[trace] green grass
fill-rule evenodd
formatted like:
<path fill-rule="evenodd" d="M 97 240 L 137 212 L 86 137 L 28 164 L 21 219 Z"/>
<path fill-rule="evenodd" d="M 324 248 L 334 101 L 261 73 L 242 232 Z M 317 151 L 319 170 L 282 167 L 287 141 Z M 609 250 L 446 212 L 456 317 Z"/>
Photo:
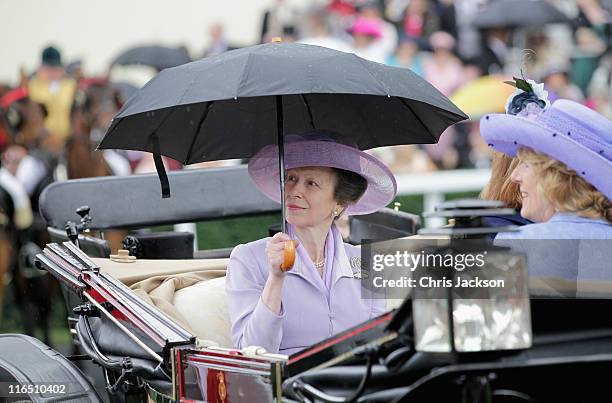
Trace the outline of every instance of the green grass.
<path fill-rule="evenodd" d="M 215 249 L 232 247 L 239 244 L 248 242 L 268 236 L 268 227 L 281 222 L 280 214 L 272 214 L 263 216 L 242 218 L 236 218 L 221 220 L 215 220 L 198 223 L 197 228 L 197 233 L 199 249 Z"/>
<path fill-rule="evenodd" d="M 67 326 L 66 315 L 63 299 L 58 291 L 53 297 L 51 315 L 49 320 L 50 326 L 50 336 L 52 347 L 60 345 L 64 346 L 71 343 L 71 337 Z M 0 321 L 0 333 L 12 333 L 25 334 L 22 324 L 21 315 L 14 301 L 14 291 L 12 285 L 9 284 L 6 289 L 6 293 L 3 304 L 3 315 Z M 34 336 L 42 341 L 43 335 L 41 329 L 36 329 Z M 35 322 L 38 318 L 34 318 Z"/>
<path fill-rule="evenodd" d="M 453 200 L 465 198 L 469 198 L 473 199 L 478 198 L 478 196 L 480 192 L 478 191 L 471 191 L 469 192 L 464 192 L 452 193 L 446 194 L 446 200 Z"/>
<path fill-rule="evenodd" d="M 401 206 L 400 206 L 399 210 L 415 214 L 422 215 L 423 211 L 423 196 L 419 195 L 411 195 L 409 196 L 399 196 L 395 198 L 394 202 L 399 202 Z M 392 203 L 387 207 L 394 208 L 394 203 Z"/>

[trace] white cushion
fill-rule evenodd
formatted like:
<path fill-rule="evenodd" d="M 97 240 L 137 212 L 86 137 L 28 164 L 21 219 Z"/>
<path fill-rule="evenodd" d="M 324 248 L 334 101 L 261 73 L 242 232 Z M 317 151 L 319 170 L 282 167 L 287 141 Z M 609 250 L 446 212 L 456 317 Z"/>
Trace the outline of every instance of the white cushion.
<path fill-rule="evenodd" d="M 210 280 L 203 281 L 177 291 L 174 296 L 173 306 L 182 314 L 199 339 L 210 340 L 216 342 L 222 347 L 232 347 L 231 332 L 231 323 L 229 317 L 225 289 L 225 277 L 221 277 Z"/>

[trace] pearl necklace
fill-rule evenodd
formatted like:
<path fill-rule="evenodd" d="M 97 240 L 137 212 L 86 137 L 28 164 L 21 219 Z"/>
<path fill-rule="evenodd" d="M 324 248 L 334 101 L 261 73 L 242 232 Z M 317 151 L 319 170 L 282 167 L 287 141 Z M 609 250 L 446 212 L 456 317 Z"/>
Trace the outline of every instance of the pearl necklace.
<path fill-rule="evenodd" d="M 325 260 L 323 259 L 322 261 L 315 263 L 314 262 L 314 266 L 316 269 L 320 269 L 323 268 L 325 264 Z"/>

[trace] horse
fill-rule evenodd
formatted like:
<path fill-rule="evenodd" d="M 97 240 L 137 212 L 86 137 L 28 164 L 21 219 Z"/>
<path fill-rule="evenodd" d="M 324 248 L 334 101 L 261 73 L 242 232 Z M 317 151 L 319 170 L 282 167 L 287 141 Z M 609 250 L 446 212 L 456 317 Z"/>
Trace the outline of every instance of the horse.
<path fill-rule="evenodd" d="M 44 341 L 50 343 L 49 320 L 52 304 L 52 296 L 57 288 L 49 274 L 35 269 L 32 258 L 48 241 L 45 224 L 40 215 L 36 215 L 39 195 L 42 191 L 53 179 L 54 158 L 45 151 L 45 143 L 49 137 L 45 127 L 46 110 L 43 105 L 31 100 L 24 86 L 4 94 L 1 101 L 3 121 L 10 134 L 8 147 L 3 152 L 3 166 L 0 175 L 0 182 L 3 192 L 1 207 L 7 219 L 2 229 L 0 248 L 0 271 L 9 271 L 8 266 L 12 275 L 12 283 L 15 293 L 15 301 L 20 311 L 25 333 L 33 336 L 37 325 L 42 329 Z M 22 213 L 27 210 L 27 217 Z"/>
<path fill-rule="evenodd" d="M 113 171 L 105 159 L 102 152 L 94 149 L 97 145 L 113 117 L 119 109 L 121 105 L 118 91 L 104 78 L 81 79 L 73 104 L 71 115 L 72 132 L 66 143 L 65 151 L 68 177 L 70 179 L 104 176 L 112 175 Z"/>
<path fill-rule="evenodd" d="M 109 150 L 101 151 L 95 149 L 109 126 L 112 119 L 122 105 L 120 90 L 105 78 L 87 78 L 80 81 L 71 112 L 71 134 L 66 143 L 65 150 L 65 156 L 67 175 L 68 179 L 86 178 L 131 173 L 128 160 L 120 155 Z M 105 236 L 112 250 L 119 249 L 122 241 L 127 233 L 123 231 L 106 231 Z M 92 215 L 95 220 L 95 211 L 92 211 Z"/>

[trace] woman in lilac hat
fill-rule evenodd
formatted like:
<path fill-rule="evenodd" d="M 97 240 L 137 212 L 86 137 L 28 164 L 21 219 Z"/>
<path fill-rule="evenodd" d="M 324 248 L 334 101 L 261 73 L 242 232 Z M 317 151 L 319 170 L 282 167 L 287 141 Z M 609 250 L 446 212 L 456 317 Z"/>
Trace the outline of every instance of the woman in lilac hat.
<path fill-rule="evenodd" d="M 518 90 L 509 100 L 506 114 L 493 114 L 482 117 L 480 126 L 481 134 L 491 147 L 512 157 L 516 156 L 521 160 L 510 176 L 519 185 L 522 200 L 521 215 L 535 223 L 521 227 L 518 232 L 499 233 L 495 243 L 513 244 L 504 240 L 516 239 L 567 240 L 612 239 L 612 122 L 596 112 L 576 102 L 560 99 L 550 106 L 542 88 L 529 79 L 530 91 Z M 532 276 L 551 276 L 574 280 L 582 276 L 581 268 L 586 263 L 580 260 L 579 249 L 573 250 L 572 258 L 568 258 L 568 242 L 557 242 L 550 251 L 551 244 L 531 241 L 521 243 L 528 248 L 529 269 Z M 612 273 L 600 272 L 586 277 L 612 280 Z M 594 263 L 601 266 L 604 261 Z"/>
<path fill-rule="evenodd" d="M 340 141 L 339 137 L 318 133 L 287 136 L 285 147 L 285 163 L 286 169 L 285 202 L 288 233 L 279 233 L 272 237 L 237 246 L 232 252 L 228 268 L 226 284 L 233 342 L 238 349 L 254 345 L 264 347 L 267 351 L 291 354 L 362 322 L 385 312 L 385 299 L 362 299 L 360 279 L 360 248 L 344 243 L 334 221 L 342 215 L 367 214 L 377 211 L 392 201 L 396 192 L 396 182 L 388 168 L 376 158 Z M 280 203 L 278 146 L 266 146 L 249 161 L 249 174 L 256 185 L 266 196 Z M 297 239 L 296 260 L 291 270 L 285 272 L 280 268 L 284 255 L 284 242 Z"/>

